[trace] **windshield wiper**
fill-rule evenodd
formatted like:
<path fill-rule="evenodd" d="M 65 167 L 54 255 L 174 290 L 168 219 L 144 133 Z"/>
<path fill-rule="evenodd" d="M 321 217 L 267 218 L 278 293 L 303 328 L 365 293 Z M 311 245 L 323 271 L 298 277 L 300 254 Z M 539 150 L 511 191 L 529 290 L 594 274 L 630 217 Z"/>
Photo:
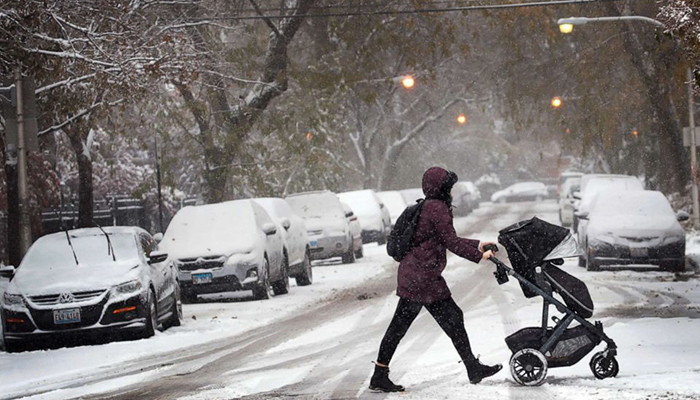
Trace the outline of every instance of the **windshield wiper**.
<path fill-rule="evenodd" d="M 65 232 L 68 243 L 72 251 L 76 265 L 79 265 L 79 262 L 76 254 L 71 241 L 70 238 L 70 236 L 67 230 L 63 231 Z"/>
<path fill-rule="evenodd" d="M 111 255 L 114 261 L 116 262 L 116 258 L 112 244 L 108 234 L 106 233 L 100 225 L 95 222 L 95 224 L 102 232 L 105 236 L 108 244 L 108 255 Z"/>

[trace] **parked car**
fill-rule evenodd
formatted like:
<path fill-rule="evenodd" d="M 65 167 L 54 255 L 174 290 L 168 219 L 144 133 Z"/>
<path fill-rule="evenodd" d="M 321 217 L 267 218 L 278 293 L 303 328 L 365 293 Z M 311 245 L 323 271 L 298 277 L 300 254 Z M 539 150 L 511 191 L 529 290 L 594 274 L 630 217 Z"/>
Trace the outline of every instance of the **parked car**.
<path fill-rule="evenodd" d="M 290 195 L 286 199 L 294 211 L 304 219 L 306 224 L 309 242 L 310 255 L 312 260 L 328 259 L 334 257 L 342 257 L 342 263 L 355 263 L 355 253 L 353 249 L 353 239 L 345 213 L 338 197 L 334 192 L 324 191 L 308 192 Z"/>
<path fill-rule="evenodd" d="M 479 189 L 476 184 L 470 181 L 463 181 L 463 183 L 468 192 L 468 197 L 467 195 L 468 200 L 471 205 L 472 210 L 478 209 L 481 201 L 481 193 Z"/>
<path fill-rule="evenodd" d="M 313 283 L 313 275 L 309 252 L 307 231 L 304 219 L 294 212 L 291 207 L 284 199 L 278 198 L 259 198 L 253 200 L 263 207 L 277 225 L 278 230 L 282 233 L 283 243 L 283 251 L 286 259 L 284 264 L 288 266 L 289 276 L 295 278 L 296 282 L 298 286 L 305 286 Z"/>
<path fill-rule="evenodd" d="M 471 201 L 470 200 L 470 193 L 466 185 L 462 182 L 456 182 L 451 191 L 453 211 L 454 216 L 459 217 L 463 217 L 468 215 L 473 210 Z"/>
<path fill-rule="evenodd" d="M 363 243 L 377 242 L 379 244 L 385 244 L 391 229 L 391 220 L 385 206 L 379 199 L 374 191 L 368 189 L 341 193 L 337 194 L 341 201 L 349 205 L 359 220 L 362 228 L 362 239 Z"/>
<path fill-rule="evenodd" d="M 385 205 L 390 215 L 392 229 L 395 224 L 400 215 L 401 215 L 407 206 L 403 196 L 397 191 L 383 191 L 376 194 Z"/>
<path fill-rule="evenodd" d="M 612 191 L 639 191 L 644 189 L 642 183 L 636 177 L 624 175 L 606 175 L 599 174 L 592 176 L 585 175 L 581 179 L 581 187 L 584 192 L 574 193 L 574 197 L 581 197 L 575 210 L 574 215 L 574 229 L 577 233 L 579 243 L 586 243 L 586 237 L 587 221 L 578 218 L 579 214 L 588 213 L 597 195 L 600 193 Z M 584 258 L 580 256 L 579 261 L 580 266 L 584 266 Z"/>
<path fill-rule="evenodd" d="M 585 264 L 589 270 L 596 270 L 603 265 L 649 264 L 658 265 L 663 269 L 674 271 L 681 271 L 685 269 L 685 231 L 678 222 L 689 220 L 689 215 L 682 211 L 674 213 L 666 197 L 659 191 L 610 191 L 598 194 L 589 212 L 580 214 L 579 218 L 589 220 L 585 245 Z"/>
<path fill-rule="evenodd" d="M 503 203 L 517 201 L 526 201 L 533 200 L 540 201 L 546 198 L 548 193 L 545 185 L 540 182 L 521 182 L 512 185 L 502 190 L 495 192 L 491 197 L 491 201 L 495 203 Z"/>
<path fill-rule="evenodd" d="M 346 217 L 348 221 L 349 228 L 353 239 L 353 249 L 355 253 L 355 258 L 358 259 L 363 257 L 362 229 L 359 221 L 357 217 L 349 206 L 345 203 L 341 202 Z"/>
<path fill-rule="evenodd" d="M 577 200 L 574 196 L 574 192 L 579 192 L 581 177 L 571 177 L 565 181 L 560 191 L 559 204 L 559 218 L 562 226 L 567 227 L 573 225 L 575 207 L 577 206 Z"/>
<path fill-rule="evenodd" d="M 177 270 L 168 259 L 168 254 L 158 250 L 158 245 L 145 230 L 135 227 L 104 227 L 72 230 L 43 236 L 33 244 L 17 269 L 11 266 L 2 267 L 0 274 L 12 277 L 2 299 L 1 311 L 5 346 L 8 351 L 15 351 L 36 340 L 51 341 L 59 337 L 84 335 L 94 333 L 103 335 L 107 332 L 135 332 L 141 337 L 151 337 L 156 329 L 180 325 L 182 316 Z"/>
<path fill-rule="evenodd" d="M 400 191 L 400 192 L 404 199 L 406 206 L 410 206 L 415 204 L 418 200 L 424 198 L 425 196 L 421 188 L 413 188 L 409 189 L 405 189 Z"/>
<path fill-rule="evenodd" d="M 185 207 L 178 211 L 170 223 L 160 243 L 162 248 L 170 254 L 178 267 L 183 301 L 192 302 L 197 300 L 198 295 L 243 290 L 252 290 L 255 299 L 269 299 L 272 291 L 276 294 L 286 294 L 289 289 L 288 271 L 283 266 L 284 255 L 282 234 L 266 211 L 258 204 L 251 200 L 237 200 L 220 203 Z"/>

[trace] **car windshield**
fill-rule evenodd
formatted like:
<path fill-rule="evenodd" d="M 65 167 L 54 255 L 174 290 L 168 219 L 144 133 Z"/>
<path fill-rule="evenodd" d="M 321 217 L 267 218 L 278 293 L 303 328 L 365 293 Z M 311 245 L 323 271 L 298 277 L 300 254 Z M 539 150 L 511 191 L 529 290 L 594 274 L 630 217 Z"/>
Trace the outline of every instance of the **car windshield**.
<path fill-rule="evenodd" d="M 336 195 L 331 193 L 327 193 L 323 194 L 314 194 L 293 196 L 286 199 L 296 213 L 305 218 L 319 218 L 332 217 L 345 218 L 341 204 Z"/>
<path fill-rule="evenodd" d="M 115 264 L 113 258 L 108 252 L 108 245 L 106 237 L 101 233 L 88 235 L 69 232 L 70 241 L 75 252 L 74 256 L 65 233 L 61 232 L 40 238 L 31 248 L 21 263 L 21 268 L 28 270 L 48 268 L 67 268 L 76 266 L 76 257 L 80 266 L 110 267 Z M 138 248 L 134 235 L 125 233 L 108 233 L 116 259 L 119 263 L 132 259 L 138 263 Z"/>
<path fill-rule="evenodd" d="M 673 215 L 673 211 L 668 201 L 662 193 L 649 191 L 640 191 L 638 192 L 620 192 L 602 193 L 598 195 L 594 202 L 592 209 L 592 215 L 608 217 L 613 217 L 622 215 L 649 216 L 666 216 Z"/>

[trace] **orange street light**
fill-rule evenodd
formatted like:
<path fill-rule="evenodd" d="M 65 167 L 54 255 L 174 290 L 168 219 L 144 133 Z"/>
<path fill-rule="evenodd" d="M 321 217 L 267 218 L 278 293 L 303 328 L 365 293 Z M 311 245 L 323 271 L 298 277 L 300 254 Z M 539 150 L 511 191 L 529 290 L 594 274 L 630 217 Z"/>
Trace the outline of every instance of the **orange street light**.
<path fill-rule="evenodd" d="M 559 24 L 560 33 L 566 34 L 571 33 L 573 30 L 573 24 L 569 23 L 563 23 Z"/>
<path fill-rule="evenodd" d="M 313 135 L 312 132 L 307 132 L 306 136 L 306 140 L 309 142 L 313 139 Z"/>
<path fill-rule="evenodd" d="M 415 84 L 415 81 L 413 77 L 409 75 L 405 75 L 407 76 L 404 76 L 401 82 L 404 87 L 408 89 L 412 88 Z"/>
<path fill-rule="evenodd" d="M 559 96 L 552 98 L 551 102 L 551 106 L 554 108 L 558 108 L 561 107 L 562 103 L 562 100 Z"/>
<path fill-rule="evenodd" d="M 635 138 L 638 137 L 639 132 L 637 131 L 639 130 L 634 129 L 636 130 L 633 130 L 632 134 Z"/>
<path fill-rule="evenodd" d="M 462 124 L 466 123 L 467 118 L 466 117 L 464 114 L 459 114 L 457 118 L 457 122 L 460 124 Z"/>

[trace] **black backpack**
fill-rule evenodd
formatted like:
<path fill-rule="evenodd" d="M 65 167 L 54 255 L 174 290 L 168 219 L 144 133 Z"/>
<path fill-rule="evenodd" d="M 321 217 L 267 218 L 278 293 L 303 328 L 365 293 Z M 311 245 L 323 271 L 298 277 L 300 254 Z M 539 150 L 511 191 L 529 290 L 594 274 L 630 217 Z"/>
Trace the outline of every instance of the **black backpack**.
<path fill-rule="evenodd" d="M 388 238 L 386 247 L 388 255 L 398 262 L 402 261 L 407 254 L 412 250 L 414 235 L 417 228 L 420 214 L 424 203 L 422 198 L 416 202 L 418 203 L 406 208 L 402 213 L 396 222 Z"/>

